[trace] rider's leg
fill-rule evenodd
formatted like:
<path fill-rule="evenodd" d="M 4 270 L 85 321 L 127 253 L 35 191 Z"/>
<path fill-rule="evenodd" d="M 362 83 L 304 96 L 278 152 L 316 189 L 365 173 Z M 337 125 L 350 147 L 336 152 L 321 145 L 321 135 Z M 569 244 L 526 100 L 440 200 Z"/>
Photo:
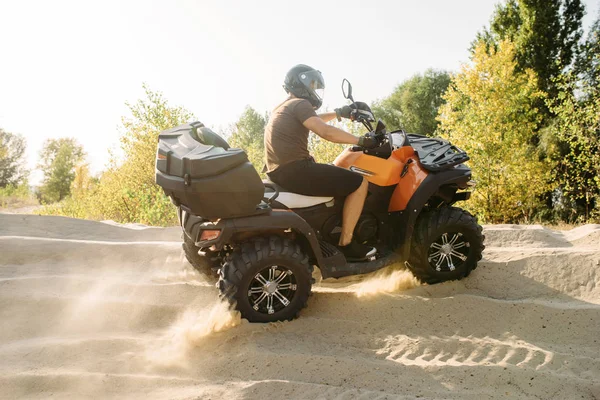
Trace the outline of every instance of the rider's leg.
<path fill-rule="evenodd" d="M 363 260 L 376 254 L 377 250 L 370 246 L 352 240 L 353 232 L 361 214 L 368 191 L 368 181 L 362 176 L 349 170 L 326 164 L 318 164 L 311 160 L 300 160 L 284 165 L 268 175 L 276 183 L 293 192 L 310 196 L 332 196 L 336 198 L 345 197 L 342 218 L 342 233 L 337 245 L 347 260 L 356 261 Z"/>
<path fill-rule="evenodd" d="M 363 177 L 361 185 L 353 192 L 346 197 L 343 208 L 342 231 L 339 242 L 339 246 L 347 246 L 352 240 L 353 232 L 355 228 L 362 211 L 368 191 L 368 181 Z"/>

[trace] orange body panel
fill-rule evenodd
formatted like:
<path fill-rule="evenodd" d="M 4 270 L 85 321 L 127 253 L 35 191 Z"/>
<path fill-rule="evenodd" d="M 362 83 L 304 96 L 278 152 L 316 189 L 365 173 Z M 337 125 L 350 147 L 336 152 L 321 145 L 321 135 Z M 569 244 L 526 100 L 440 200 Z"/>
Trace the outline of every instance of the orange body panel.
<path fill-rule="evenodd" d="M 417 157 L 412 147 L 407 146 L 396 150 L 392 154 L 387 160 L 378 157 L 366 155 L 362 152 L 353 152 L 348 149 L 344 150 L 334 161 L 334 165 L 348 169 L 352 167 L 368 179 L 369 182 L 381 186 L 398 185 L 393 194 L 387 211 L 401 211 L 405 209 L 411 197 L 428 174 L 420 165 Z M 401 178 L 402 170 L 410 158 L 413 161 L 409 163 L 407 173 Z"/>
<path fill-rule="evenodd" d="M 367 155 L 362 152 L 352 152 L 346 148 L 334 162 L 334 165 L 348 169 L 352 167 L 362 170 L 364 173 L 359 172 L 370 182 L 380 186 L 387 186 L 397 184 L 400 179 L 400 174 L 403 166 L 402 162 L 392 157 L 386 160 L 378 157 Z"/>

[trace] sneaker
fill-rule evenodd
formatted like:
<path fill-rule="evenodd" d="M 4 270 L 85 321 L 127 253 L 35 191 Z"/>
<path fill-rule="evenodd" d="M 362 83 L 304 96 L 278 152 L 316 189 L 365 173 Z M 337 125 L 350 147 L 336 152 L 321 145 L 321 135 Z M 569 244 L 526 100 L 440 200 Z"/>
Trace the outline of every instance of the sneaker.
<path fill-rule="evenodd" d="M 348 261 L 362 261 L 371 257 L 375 255 L 377 252 L 376 248 L 364 245 L 352 240 L 349 245 L 343 246 L 338 246 L 338 247 Z"/>

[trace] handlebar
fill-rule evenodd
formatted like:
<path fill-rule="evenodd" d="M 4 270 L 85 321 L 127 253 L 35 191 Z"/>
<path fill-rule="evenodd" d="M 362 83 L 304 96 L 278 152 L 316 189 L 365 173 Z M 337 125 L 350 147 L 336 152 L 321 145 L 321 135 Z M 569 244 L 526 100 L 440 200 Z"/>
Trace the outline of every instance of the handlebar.
<path fill-rule="evenodd" d="M 388 135 L 387 133 L 383 132 L 379 133 L 369 132 L 364 136 L 368 135 L 372 135 L 378 142 L 378 146 L 377 146 L 373 148 L 366 148 L 362 146 L 356 145 L 352 146 L 351 150 L 354 151 L 359 151 L 372 150 L 381 146 L 384 142 Z"/>
<path fill-rule="evenodd" d="M 353 121 L 361 122 L 369 131 L 373 131 L 373 126 L 372 128 L 371 122 L 374 122 L 374 117 L 372 113 L 367 111 L 357 109 L 352 112 L 351 116 L 353 117 Z"/>

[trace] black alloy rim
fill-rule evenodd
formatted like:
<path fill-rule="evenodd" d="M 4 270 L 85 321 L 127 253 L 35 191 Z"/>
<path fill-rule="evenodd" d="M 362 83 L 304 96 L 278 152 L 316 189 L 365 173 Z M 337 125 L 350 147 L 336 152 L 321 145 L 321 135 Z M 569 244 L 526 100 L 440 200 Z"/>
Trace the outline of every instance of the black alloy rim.
<path fill-rule="evenodd" d="M 295 295 L 297 288 L 296 278 L 290 269 L 281 266 L 273 265 L 265 268 L 259 271 L 253 278 L 250 283 L 248 291 L 248 299 L 252 308 L 259 313 L 270 315 L 280 311 L 287 307 L 292 301 Z"/>

